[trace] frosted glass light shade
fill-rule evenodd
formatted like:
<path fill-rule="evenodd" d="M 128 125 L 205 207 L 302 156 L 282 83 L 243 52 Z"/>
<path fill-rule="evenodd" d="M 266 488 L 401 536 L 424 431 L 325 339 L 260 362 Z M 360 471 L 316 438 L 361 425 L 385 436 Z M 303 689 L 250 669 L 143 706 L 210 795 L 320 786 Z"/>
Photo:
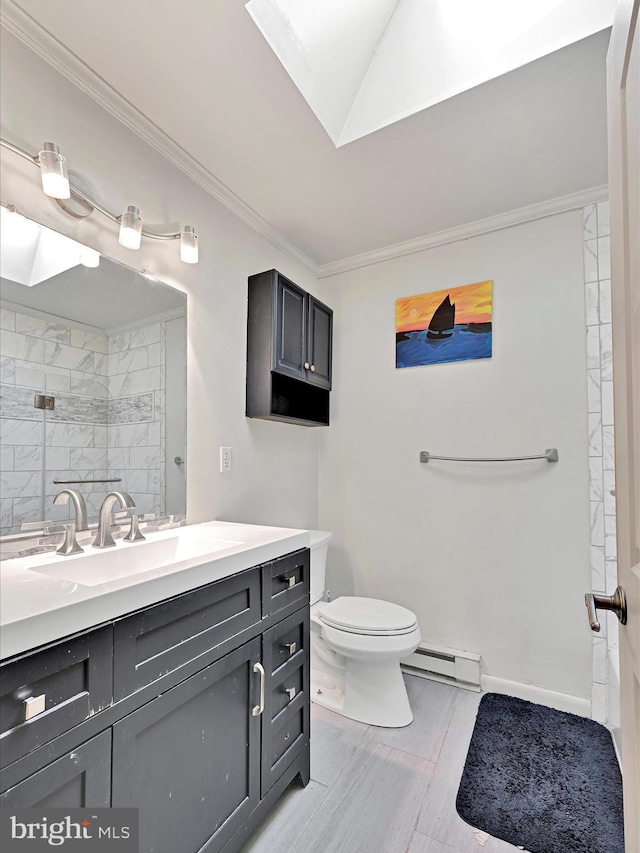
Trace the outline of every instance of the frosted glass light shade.
<path fill-rule="evenodd" d="M 43 150 L 38 153 L 38 160 L 41 170 L 41 177 L 43 190 L 47 196 L 59 199 L 70 199 L 70 186 L 68 178 L 66 160 L 61 154 L 57 145 L 49 142 L 45 142 Z"/>
<path fill-rule="evenodd" d="M 185 226 L 184 230 L 181 234 L 180 241 L 180 256 L 182 261 L 186 263 L 194 264 L 198 263 L 198 238 L 193 226 Z"/>
<path fill-rule="evenodd" d="M 118 241 L 123 247 L 134 250 L 139 249 L 141 244 L 142 226 L 142 221 L 139 209 L 134 206 L 128 206 L 127 210 L 122 214 Z"/>
<path fill-rule="evenodd" d="M 80 252 L 80 263 L 84 266 L 90 268 L 95 268 L 99 266 L 100 262 L 100 253 L 90 247 L 82 246 Z"/>

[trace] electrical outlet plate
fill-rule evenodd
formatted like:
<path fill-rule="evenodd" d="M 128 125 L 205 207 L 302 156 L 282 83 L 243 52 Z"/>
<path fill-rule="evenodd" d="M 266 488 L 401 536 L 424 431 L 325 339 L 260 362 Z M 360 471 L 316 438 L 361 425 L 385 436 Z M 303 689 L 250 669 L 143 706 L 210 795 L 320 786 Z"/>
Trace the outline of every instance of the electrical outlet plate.
<path fill-rule="evenodd" d="M 220 446 L 220 472 L 224 473 L 232 471 L 232 462 L 231 447 Z"/>

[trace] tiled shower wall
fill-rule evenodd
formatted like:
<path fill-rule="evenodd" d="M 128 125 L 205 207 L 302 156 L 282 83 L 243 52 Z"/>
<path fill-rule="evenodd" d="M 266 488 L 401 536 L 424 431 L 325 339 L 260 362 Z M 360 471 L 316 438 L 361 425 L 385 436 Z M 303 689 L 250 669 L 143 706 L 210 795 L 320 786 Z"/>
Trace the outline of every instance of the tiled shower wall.
<path fill-rule="evenodd" d="M 0 315 L 1 398 L 0 425 L 0 479 L 2 496 L 0 506 L 0 535 L 19 532 L 21 522 L 48 519 L 59 522 L 71 518 L 71 506 L 54 506 L 51 499 L 64 485 L 53 480 L 121 478 L 121 482 L 77 486 L 86 498 L 89 518 L 96 518 L 104 494 L 112 488 L 130 491 L 140 512 L 164 513 L 164 323 L 158 323 L 112 336 L 4 308 Z M 34 408 L 34 393 L 55 395 L 55 410 L 45 412 Z"/>
<path fill-rule="evenodd" d="M 596 593 L 612 595 L 617 585 L 614 447 L 610 250 L 609 241 L 609 206 L 607 201 L 583 208 L 585 289 L 586 304 L 590 488 L 591 534 L 591 590 Z M 600 614 L 602 628 L 601 635 L 593 635 L 592 717 L 600 722 L 607 722 L 607 672 L 610 654 L 617 654 L 618 638 L 618 622 L 612 613 Z"/>

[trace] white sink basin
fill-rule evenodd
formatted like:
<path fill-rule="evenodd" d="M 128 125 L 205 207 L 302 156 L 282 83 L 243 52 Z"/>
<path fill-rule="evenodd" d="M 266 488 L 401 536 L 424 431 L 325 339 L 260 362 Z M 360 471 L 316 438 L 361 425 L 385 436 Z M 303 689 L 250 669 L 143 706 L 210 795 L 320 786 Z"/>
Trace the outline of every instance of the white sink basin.
<path fill-rule="evenodd" d="M 65 558 L 61 558 L 53 554 L 48 554 L 48 563 L 30 567 L 32 571 L 86 586 L 95 586 L 140 573 L 176 564 L 237 546 L 241 542 L 211 537 L 196 537 L 188 534 L 130 544 L 120 540 L 115 547 L 102 550 L 88 548 L 84 554 Z"/>

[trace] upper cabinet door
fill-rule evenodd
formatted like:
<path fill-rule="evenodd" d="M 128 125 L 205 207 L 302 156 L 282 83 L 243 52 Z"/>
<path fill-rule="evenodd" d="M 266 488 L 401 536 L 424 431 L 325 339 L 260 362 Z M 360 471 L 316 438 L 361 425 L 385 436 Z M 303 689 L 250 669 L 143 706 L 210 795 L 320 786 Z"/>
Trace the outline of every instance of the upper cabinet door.
<path fill-rule="evenodd" d="M 276 298 L 273 369 L 285 375 L 304 380 L 307 373 L 305 366 L 307 347 L 305 313 L 305 292 L 279 274 L 277 278 Z"/>
<path fill-rule="evenodd" d="M 332 322 L 333 312 L 327 307 L 313 297 L 308 295 L 308 362 L 310 366 L 306 374 L 307 381 L 322 388 L 331 389 L 332 354 Z"/>

